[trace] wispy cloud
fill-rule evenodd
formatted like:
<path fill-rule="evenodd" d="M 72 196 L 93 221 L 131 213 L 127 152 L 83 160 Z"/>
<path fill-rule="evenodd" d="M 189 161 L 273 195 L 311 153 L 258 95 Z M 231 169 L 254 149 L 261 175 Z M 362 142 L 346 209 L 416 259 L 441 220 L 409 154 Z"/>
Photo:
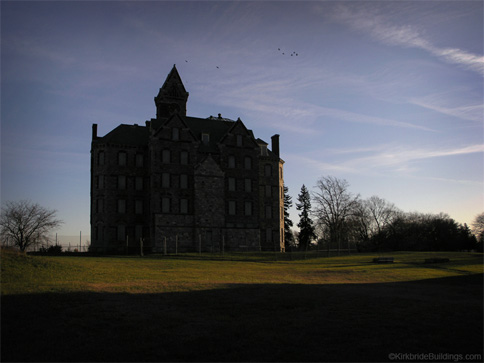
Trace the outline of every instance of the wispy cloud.
<path fill-rule="evenodd" d="M 484 153 L 484 144 L 477 144 L 457 148 L 439 149 L 427 149 L 404 146 L 379 145 L 368 147 L 328 149 L 319 153 L 324 156 L 320 159 L 312 155 L 290 155 L 287 159 L 295 162 L 302 163 L 323 172 L 337 172 L 375 176 L 382 175 L 387 175 L 390 171 L 396 175 L 400 175 L 404 174 L 407 176 L 415 175 L 419 170 L 412 165 L 413 161 L 435 158 L 480 153 Z"/>
<path fill-rule="evenodd" d="M 393 24 L 386 18 L 379 13 L 362 8 L 355 10 L 347 6 L 342 5 L 337 7 L 333 14 L 333 19 L 348 25 L 356 30 L 367 32 L 375 39 L 383 43 L 393 46 L 398 46 L 416 48 L 421 49 L 449 63 L 456 64 L 464 68 L 478 73 L 484 76 L 484 56 L 468 52 L 459 48 L 439 47 L 434 44 L 422 34 L 422 32 L 410 25 L 397 25 Z"/>
<path fill-rule="evenodd" d="M 237 107 L 254 116 L 258 116 L 269 124 L 301 134 L 318 133 L 318 124 L 325 119 L 335 119 L 347 122 L 369 124 L 381 126 L 421 130 L 429 132 L 436 131 L 428 127 L 410 122 L 375 116 L 362 113 L 349 111 L 334 107 L 327 107 L 305 101 L 301 99 L 300 95 L 309 93 L 314 83 L 326 78 L 326 75 L 317 76 L 316 72 L 307 71 L 307 72 L 281 78 L 272 77 L 269 75 L 261 77 L 262 71 L 258 76 L 245 74 L 243 78 L 239 76 L 227 77 L 225 83 L 216 89 L 202 90 L 198 93 L 206 97 L 207 101 L 214 100 L 221 105 L 231 107 Z M 294 126 L 297 121 L 297 127 Z"/>
<path fill-rule="evenodd" d="M 440 102 L 427 98 L 423 98 L 421 99 L 410 99 L 409 102 L 416 105 L 438 112 L 447 115 L 453 116 L 461 119 L 479 122 L 482 123 L 484 115 L 484 104 L 469 105 L 454 107 L 447 107 L 443 106 Z"/>
<path fill-rule="evenodd" d="M 364 165 L 369 168 L 387 168 L 385 167 L 399 168 L 404 166 L 413 161 L 418 160 L 450 156 L 470 154 L 484 152 L 484 144 L 477 144 L 464 147 L 438 150 L 432 149 L 422 149 L 407 147 L 399 147 L 387 148 L 372 155 L 360 158 L 356 158 L 345 162 L 344 164 L 350 167 L 356 167 L 359 165 Z"/>

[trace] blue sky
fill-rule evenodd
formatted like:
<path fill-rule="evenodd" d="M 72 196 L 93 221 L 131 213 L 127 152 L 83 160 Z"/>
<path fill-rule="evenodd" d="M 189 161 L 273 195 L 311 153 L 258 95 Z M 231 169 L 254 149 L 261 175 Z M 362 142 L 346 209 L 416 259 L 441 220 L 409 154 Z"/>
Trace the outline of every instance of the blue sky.
<path fill-rule="evenodd" d="M 187 112 L 189 116 L 206 117 L 219 114 L 232 119 L 240 117 L 256 136 L 269 142 L 273 134 L 280 134 L 281 156 L 285 161 L 285 181 L 295 201 L 303 183 L 311 190 L 320 177 L 330 175 L 349 181 L 351 192 L 366 198 L 377 194 L 403 210 L 430 213 L 445 212 L 459 222 L 469 224 L 484 208 L 483 76 L 483 1 L 335 1 L 239 2 L 231 1 L 69 2 L 20 2 L 1 1 L 1 201 L 28 199 L 54 209 L 65 223 L 58 233 L 66 235 L 89 234 L 89 201 L 91 124 L 99 124 L 98 134 L 103 135 L 122 123 L 141 124 L 155 116 L 154 98 L 174 63 L 189 93 Z M 290 217 L 297 224 L 297 212 L 294 207 Z"/>

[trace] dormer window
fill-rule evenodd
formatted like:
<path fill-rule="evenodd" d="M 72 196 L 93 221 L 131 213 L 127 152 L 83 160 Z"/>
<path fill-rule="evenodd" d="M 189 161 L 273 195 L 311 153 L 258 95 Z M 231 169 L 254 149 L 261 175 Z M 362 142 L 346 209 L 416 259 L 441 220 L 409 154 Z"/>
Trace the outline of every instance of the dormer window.
<path fill-rule="evenodd" d="M 267 156 L 268 154 L 267 149 L 267 145 L 260 145 L 261 155 L 262 156 Z"/>
<path fill-rule="evenodd" d="M 202 140 L 203 144 L 207 145 L 209 143 L 210 139 L 210 135 L 207 133 L 202 133 Z"/>
<path fill-rule="evenodd" d="M 172 131 L 172 140 L 174 141 L 178 141 L 179 139 L 180 132 L 179 128 L 173 128 Z"/>
<path fill-rule="evenodd" d="M 242 135 L 236 135 L 236 144 L 239 148 L 240 147 L 243 145 L 243 140 Z"/>

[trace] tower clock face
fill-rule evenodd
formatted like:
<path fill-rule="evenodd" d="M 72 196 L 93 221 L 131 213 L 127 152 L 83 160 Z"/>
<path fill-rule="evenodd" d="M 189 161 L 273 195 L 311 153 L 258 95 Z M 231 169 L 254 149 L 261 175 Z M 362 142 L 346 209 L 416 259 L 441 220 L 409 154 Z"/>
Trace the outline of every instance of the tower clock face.
<path fill-rule="evenodd" d="M 180 110 L 180 106 L 178 104 L 174 103 L 170 103 L 168 106 L 168 109 L 170 114 L 172 113 L 179 112 Z"/>

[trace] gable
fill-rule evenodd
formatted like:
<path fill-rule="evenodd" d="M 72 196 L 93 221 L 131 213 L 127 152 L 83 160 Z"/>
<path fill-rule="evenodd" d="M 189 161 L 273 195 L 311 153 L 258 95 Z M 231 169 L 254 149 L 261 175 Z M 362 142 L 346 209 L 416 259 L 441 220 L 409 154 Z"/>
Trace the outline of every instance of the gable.
<path fill-rule="evenodd" d="M 221 169 L 220 167 L 212 157 L 210 154 L 198 164 L 195 167 L 195 175 L 209 176 L 220 177 L 224 177 L 224 173 Z"/>
<path fill-rule="evenodd" d="M 173 129 L 176 128 L 179 130 L 179 137 L 176 141 L 180 140 L 187 141 L 196 141 L 196 136 L 192 132 L 190 128 L 187 124 L 184 117 L 183 117 L 178 114 L 174 114 L 162 123 L 155 132 L 152 136 L 156 137 L 169 140 L 173 140 Z"/>
<path fill-rule="evenodd" d="M 218 144 L 221 139 L 232 126 L 234 123 L 234 121 L 221 120 L 213 118 L 204 119 L 200 118 L 190 117 L 186 117 L 185 120 L 191 131 L 197 140 L 201 142 L 200 151 L 207 152 L 213 152 L 215 153 L 219 151 Z M 205 145 L 202 141 L 202 134 L 207 134 L 209 140 Z"/>
<path fill-rule="evenodd" d="M 255 139 L 252 131 L 247 129 L 243 122 L 239 118 L 232 126 L 222 138 L 220 142 L 228 146 L 237 146 L 250 147 L 259 148 L 258 144 Z"/>

